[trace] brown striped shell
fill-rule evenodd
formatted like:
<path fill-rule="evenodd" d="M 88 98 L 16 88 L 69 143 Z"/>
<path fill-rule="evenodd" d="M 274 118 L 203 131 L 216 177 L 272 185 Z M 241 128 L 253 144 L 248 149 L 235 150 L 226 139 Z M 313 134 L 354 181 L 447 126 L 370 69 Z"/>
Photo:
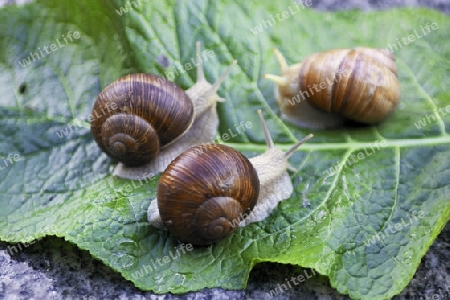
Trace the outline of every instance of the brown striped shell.
<path fill-rule="evenodd" d="M 189 129 L 193 121 L 194 111 L 193 103 L 183 90 L 173 83 L 158 76 L 151 74 L 138 73 L 127 75 L 113 82 L 100 93 L 94 104 L 92 115 L 91 130 L 95 140 L 101 149 L 111 157 L 129 166 L 135 166 L 144 164 L 150 161 L 158 154 L 160 149 L 172 143 L 185 132 Z"/>
<path fill-rule="evenodd" d="M 332 127 L 346 119 L 369 124 L 379 123 L 392 114 L 398 105 L 400 98 L 400 87 L 397 77 L 395 58 L 392 53 L 385 49 L 357 48 L 353 49 L 335 49 L 310 55 L 300 63 L 288 67 L 280 52 L 276 52 L 282 68 L 282 76 L 266 75 L 267 78 L 272 79 L 278 83 L 278 103 L 285 118 L 290 121 L 299 125 L 309 127 Z M 318 124 L 313 118 L 321 119 Z M 312 108 L 306 107 L 309 103 Z"/>
<path fill-rule="evenodd" d="M 260 188 L 259 180 L 255 169 L 247 158 L 239 152 L 228 146 L 216 144 L 207 144 L 192 147 L 188 149 L 171 162 L 161 176 L 157 192 L 157 202 L 159 213 L 164 224 L 173 235 L 183 241 L 192 243 L 196 245 L 205 245 L 217 242 L 234 232 L 240 222 L 246 217 L 256 204 Z"/>

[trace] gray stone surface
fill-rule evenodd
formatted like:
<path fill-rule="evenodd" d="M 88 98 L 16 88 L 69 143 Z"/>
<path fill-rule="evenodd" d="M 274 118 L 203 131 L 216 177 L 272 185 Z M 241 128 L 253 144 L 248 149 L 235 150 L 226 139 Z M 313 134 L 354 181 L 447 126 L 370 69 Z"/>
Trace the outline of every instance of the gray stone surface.
<path fill-rule="evenodd" d="M 285 283 L 286 279 L 307 272 L 312 275 L 311 271 L 288 265 L 266 263 L 255 266 L 250 276 L 247 289 L 240 291 L 227 291 L 220 289 L 208 289 L 180 296 L 168 294 L 158 296 L 148 292 L 142 292 L 101 262 L 94 259 L 87 251 L 81 250 L 74 245 L 56 237 L 46 237 L 26 247 L 22 244 L 22 251 L 16 244 L 17 253 L 9 243 L 0 242 L 0 299 L 164 299 L 269 299 L 268 292 L 279 284 Z M 426 255 L 409 285 L 396 299 L 450 299 L 450 224 L 447 224 Z M 313 6 L 320 10 L 340 10 L 356 8 L 366 10 L 375 10 L 406 6 L 424 6 L 434 8 L 450 15 L 450 1 L 442 0 L 399 0 L 389 1 L 328 0 L 324 1 L 313 1 Z M 326 277 L 316 275 L 273 299 L 349 299 L 340 295 L 331 287 Z M 22 2 L 26 0 L 0 0 L 0 6 L 15 2 Z"/>

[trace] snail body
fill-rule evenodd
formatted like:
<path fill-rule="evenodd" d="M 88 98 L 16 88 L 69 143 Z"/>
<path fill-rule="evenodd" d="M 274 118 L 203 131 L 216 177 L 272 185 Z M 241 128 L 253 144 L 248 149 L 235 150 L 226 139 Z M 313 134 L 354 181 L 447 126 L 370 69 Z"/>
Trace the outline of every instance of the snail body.
<path fill-rule="evenodd" d="M 173 160 L 162 174 L 158 185 L 157 198 L 152 201 L 147 212 L 148 221 L 155 227 L 167 230 L 180 240 L 197 245 L 206 245 L 218 242 L 231 234 L 240 226 L 245 226 L 253 222 L 260 221 L 267 217 L 280 201 L 289 198 L 293 191 L 293 187 L 289 176 L 286 170 L 290 167 L 288 159 L 300 145 L 313 135 L 308 136 L 286 152 L 274 147 L 261 113 L 259 112 L 266 135 L 266 139 L 269 149 L 261 155 L 248 159 L 238 151 L 225 145 L 211 144 L 191 147 Z"/>
<path fill-rule="evenodd" d="M 384 49 L 360 48 L 352 49 L 336 49 L 313 54 L 304 59 L 303 62 L 288 66 L 282 54 L 275 48 L 275 53 L 281 67 L 281 76 L 266 74 L 265 77 L 274 81 L 278 84 L 275 94 L 283 116 L 288 121 L 303 127 L 318 128 L 328 128 L 342 125 L 347 119 L 362 123 L 375 124 L 384 120 L 394 112 L 400 100 L 400 87 L 397 77 L 395 58 L 392 53 Z"/>
<path fill-rule="evenodd" d="M 171 161 L 184 150 L 192 146 L 210 141 L 216 134 L 218 123 L 216 108 L 216 103 L 223 100 L 216 93 L 221 84 L 231 70 L 236 61 L 226 70 L 214 84 L 210 84 L 205 80 L 200 53 L 200 45 L 197 41 L 197 81 L 192 87 L 185 91 L 173 83 L 157 75 L 140 73 L 127 75 L 115 81 L 106 87 L 99 95 L 94 103 L 93 112 L 104 112 L 91 122 L 91 132 L 102 151 L 119 162 L 114 171 L 115 176 L 130 179 L 143 179 L 162 172 Z"/>

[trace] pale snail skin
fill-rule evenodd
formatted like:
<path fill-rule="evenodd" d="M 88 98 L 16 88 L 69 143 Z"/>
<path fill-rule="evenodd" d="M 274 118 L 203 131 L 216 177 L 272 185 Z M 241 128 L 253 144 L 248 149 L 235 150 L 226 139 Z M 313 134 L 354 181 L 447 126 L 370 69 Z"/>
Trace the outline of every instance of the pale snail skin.
<path fill-rule="evenodd" d="M 204 143 L 209 142 L 215 137 L 219 121 L 216 110 L 216 103 L 225 100 L 217 95 L 217 91 L 222 83 L 228 75 L 233 67 L 237 62 L 236 60 L 228 67 L 213 85 L 205 80 L 201 57 L 200 41 L 196 43 L 197 63 L 197 81 L 192 87 L 185 91 L 186 95 L 192 100 L 193 106 L 193 115 L 191 123 L 188 129 L 170 143 L 160 148 L 159 152 L 155 158 L 149 162 L 138 166 L 130 166 L 123 163 L 119 162 L 114 171 L 113 175 L 122 178 L 134 180 L 138 180 L 152 177 L 162 172 L 173 159 L 186 149 L 192 146 Z M 177 122 L 177 120 L 172 121 Z"/>
<path fill-rule="evenodd" d="M 250 163 L 256 171 L 259 182 L 259 194 L 256 203 L 252 211 L 240 215 L 236 223 L 234 219 L 227 221 L 237 224 L 242 227 L 252 223 L 260 221 L 268 217 L 278 204 L 281 201 L 289 198 L 293 192 L 293 186 L 290 178 L 287 169 L 293 169 L 288 162 L 289 157 L 305 142 L 314 135 L 310 134 L 300 141 L 286 152 L 275 147 L 260 109 L 258 112 L 265 135 L 266 143 L 270 149 L 260 155 L 249 159 Z M 160 216 L 157 197 L 149 205 L 147 213 L 147 218 L 151 225 L 159 229 L 167 229 L 165 223 Z M 196 240 L 183 240 L 186 242 L 191 242 L 196 244 Z M 211 174 L 211 179 L 207 178 L 214 183 L 214 174 Z M 219 241 L 212 238 L 213 242 Z M 172 222 L 172 220 L 166 220 L 166 222 Z M 208 151 L 206 146 L 205 151 Z"/>
<path fill-rule="evenodd" d="M 274 51 L 281 67 L 281 76 L 267 74 L 263 77 L 276 82 L 279 86 L 274 91 L 283 116 L 288 121 L 302 127 L 321 129 L 341 126 L 348 119 L 361 123 L 374 124 L 381 122 L 392 114 L 398 105 L 400 98 L 400 86 L 397 77 L 397 69 L 394 55 L 386 49 L 377 49 L 361 47 L 353 49 L 338 49 L 312 54 L 299 63 L 289 66 L 281 53 L 276 48 Z"/>

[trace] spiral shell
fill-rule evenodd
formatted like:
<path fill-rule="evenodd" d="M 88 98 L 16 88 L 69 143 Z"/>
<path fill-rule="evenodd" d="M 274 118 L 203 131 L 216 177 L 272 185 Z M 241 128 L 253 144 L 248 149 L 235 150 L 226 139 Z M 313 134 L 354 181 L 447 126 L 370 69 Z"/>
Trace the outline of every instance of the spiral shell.
<path fill-rule="evenodd" d="M 272 79 L 278 83 L 277 97 L 280 108 L 285 118 L 290 121 L 299 125 L 309 127 L 332 127 L 340 124 L 347 119 L 362 123 L 373 124 L 381 122 L 393 113 L 400 101 L 400 87 L 397 77 L 397 70 L 393 54 L 385 49 L 361 48 L 351 49 L 336 49 L 310 55 L 301 63 L 288 67 L 282 55 L 276 50 L 277 57 L 282 67 L 282 76 L 266 75 L 266 78 Z"/>
<path fill-rule="evenodd" d="M 101 149 L 111 157 L 129 166 L 141 165 L 150 161 L 159 153 L 160 149 L 172 143 L 190 128 L 193 121 L 194 111 L 193 103 L 183 90 L 173 83 L 151 74 L 138 73 L 127 75 L 113 82 L 100 93 L 94 104 L 93 115 L 98 117 L 91 122 L 91 131 L 95 140 Z"/>
<path fill-rule="evenodd" d="M 205 245 L 214 243 L 228 236 L 237 229 L 239 222 L 252 210 L 258 199 L 260 184 L 256 171 L 248 159 L 239 152 L 228 146 L 215 144 L 208 144 L 189 148 L 175 159 L 162 174 L 159 182 L 157 194 L 157 204 L 162 221 L 169 231 L 180 240 L 198 245 Z"/>

